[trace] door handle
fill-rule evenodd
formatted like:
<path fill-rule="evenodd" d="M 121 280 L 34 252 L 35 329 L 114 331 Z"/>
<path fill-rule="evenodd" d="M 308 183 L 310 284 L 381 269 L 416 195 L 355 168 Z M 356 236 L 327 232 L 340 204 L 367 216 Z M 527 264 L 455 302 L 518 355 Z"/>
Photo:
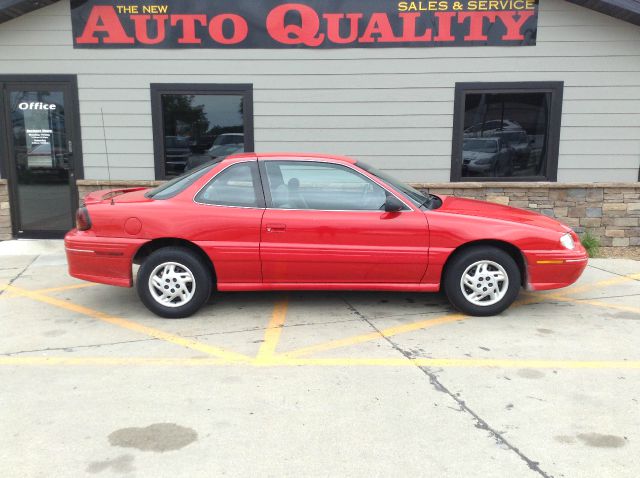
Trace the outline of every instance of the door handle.
<path fill-rule="evenodd" d="M 286 229 L 286 225 L 284 224 L 267 224 L 266 227 L 266 232 L 284 232 Z"/>

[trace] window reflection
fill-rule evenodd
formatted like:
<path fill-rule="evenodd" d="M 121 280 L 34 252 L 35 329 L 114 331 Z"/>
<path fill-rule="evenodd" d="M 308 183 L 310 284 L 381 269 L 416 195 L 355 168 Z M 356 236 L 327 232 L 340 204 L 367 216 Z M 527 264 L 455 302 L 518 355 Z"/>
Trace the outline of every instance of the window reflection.
<path fill-rule="evenodd" d="M 166 177 L 174 177 L 203 164 L 210 160 L 244 151 L 244 129 L 243 116 L 244 108 L 243 95 L 198 94 L 161 94 L 164 144 L 164 165 Z"/>
<path fill-rule="evenodd" d="M 462 152 L 462 177 L 527 177 L 544 175 L 546 167 L 551 93 L 544 92 L 534 93 L 468 93 L 465 97 L 464 136 Z"/>

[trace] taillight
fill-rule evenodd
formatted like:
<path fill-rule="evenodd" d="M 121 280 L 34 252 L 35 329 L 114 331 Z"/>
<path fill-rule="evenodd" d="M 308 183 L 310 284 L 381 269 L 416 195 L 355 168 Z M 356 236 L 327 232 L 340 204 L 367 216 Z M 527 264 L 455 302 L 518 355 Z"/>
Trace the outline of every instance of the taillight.
<path fill-rule="evenodd" d="M 76 215 L 76 228 L 81 231 L 87 230 L 91 228 L 91 220 L 88 211 L 86 207 L 82 207 L 77 210 Z"/>

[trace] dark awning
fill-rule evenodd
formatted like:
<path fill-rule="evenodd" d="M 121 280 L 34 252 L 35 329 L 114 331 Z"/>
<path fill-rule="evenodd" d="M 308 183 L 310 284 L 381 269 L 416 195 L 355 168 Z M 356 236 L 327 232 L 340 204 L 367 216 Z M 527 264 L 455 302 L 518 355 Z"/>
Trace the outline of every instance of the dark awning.
<path fill-rule="evenodd" d="M 57 2 L 59 0 L 0 0 L 0 23 L 2 23 L 25 14 L 32 11 Z"/>
<path fill-rule="evenodd" d="M 640 0 L 565 0 L 567 1 L 604 14 L 636 25 L 640 26 Z"/>

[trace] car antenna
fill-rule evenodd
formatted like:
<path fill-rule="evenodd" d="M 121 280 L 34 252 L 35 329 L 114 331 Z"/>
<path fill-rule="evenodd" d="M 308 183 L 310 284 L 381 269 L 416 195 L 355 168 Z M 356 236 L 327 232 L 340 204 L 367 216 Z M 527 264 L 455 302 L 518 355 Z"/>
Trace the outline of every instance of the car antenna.
<path fill-rule="evenodd" d="M 106 135 L 106 130 L 105 126 L 103 109 L 101 107 L 101 118 L 103 133 L 103 137 L 105 149 L 107 166 L 108 180 L 108 184 L 110 189 L 112 188 L 111 179 L 108 149 Z M 111 205 L 114 205 L 113 195 L 111 195 Z"/>

